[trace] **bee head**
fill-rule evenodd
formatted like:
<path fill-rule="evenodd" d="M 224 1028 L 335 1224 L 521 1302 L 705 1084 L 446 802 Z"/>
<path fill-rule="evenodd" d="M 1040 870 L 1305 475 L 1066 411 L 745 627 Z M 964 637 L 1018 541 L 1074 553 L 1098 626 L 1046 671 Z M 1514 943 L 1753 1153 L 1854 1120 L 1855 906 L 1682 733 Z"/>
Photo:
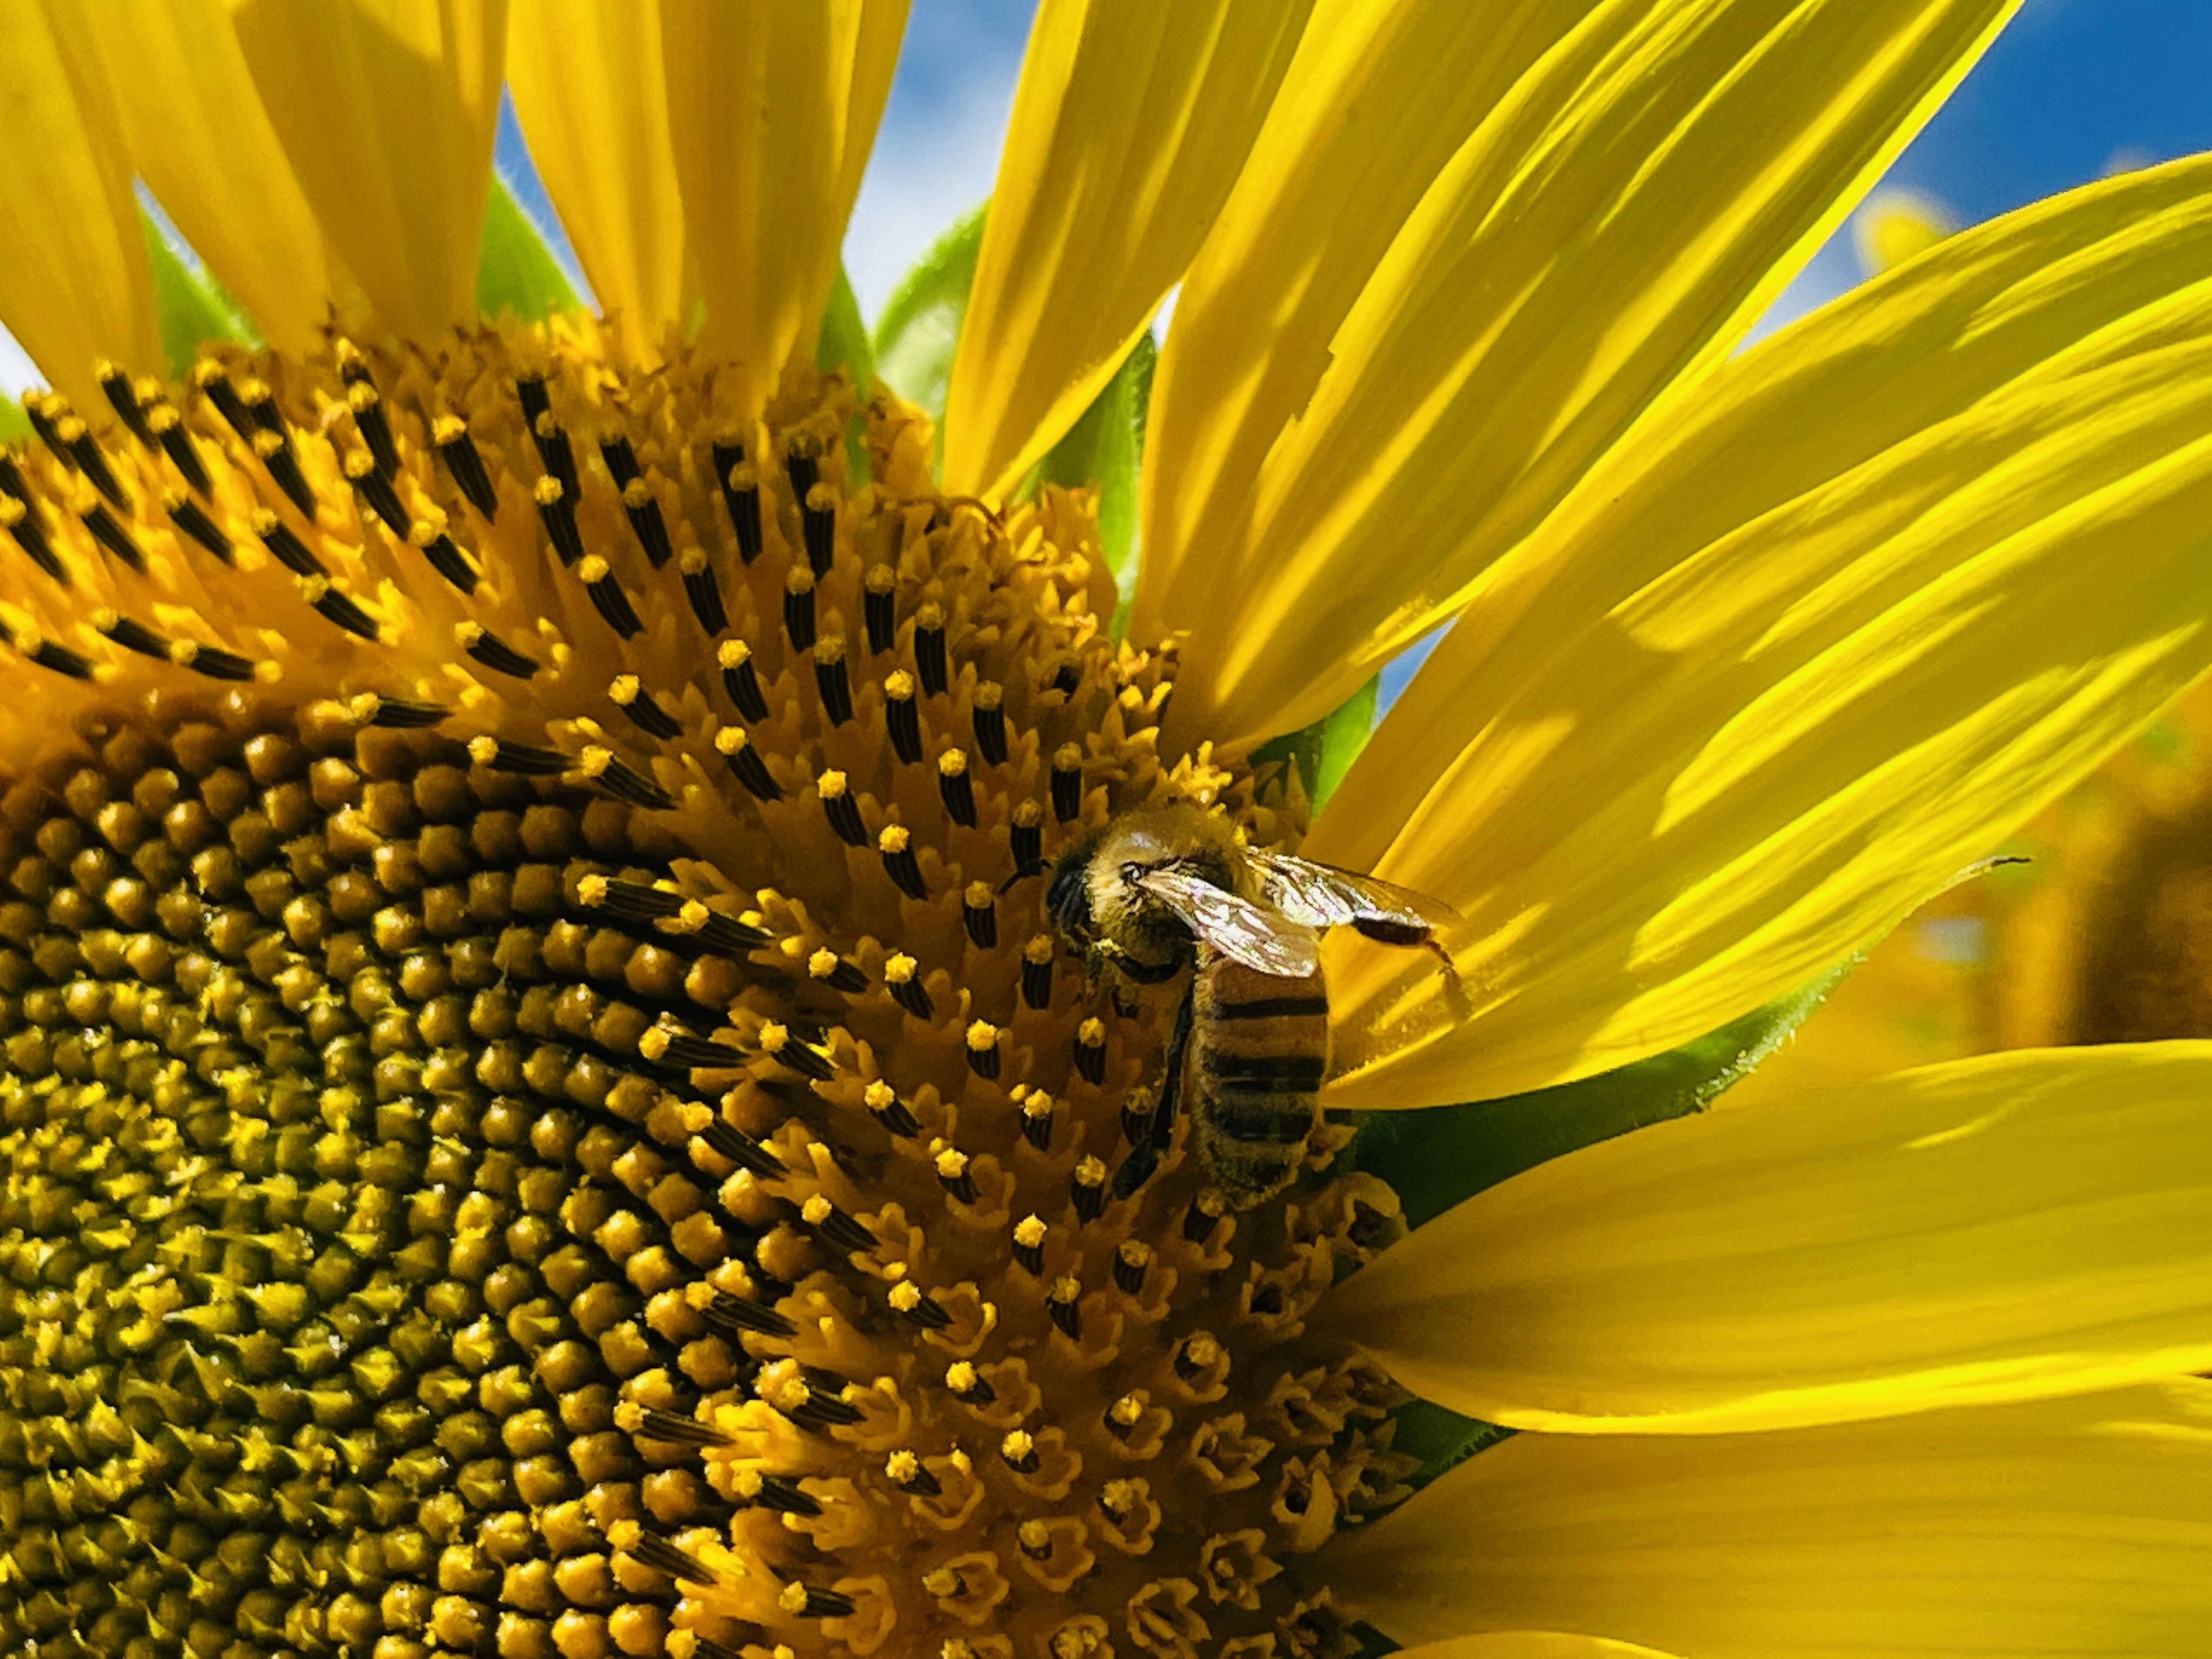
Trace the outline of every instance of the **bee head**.
<path fill-rule="evenodd" d="M 1097 941 L 1088 885 L 1089 866 L 1097 851 L 1097 838 L 1094 834 L 1073 845 L 1056 861 L 1047 888 L 1045 908 L 1048 920 L 1065 944 L 1079 953 L 1086 953 Z"/>

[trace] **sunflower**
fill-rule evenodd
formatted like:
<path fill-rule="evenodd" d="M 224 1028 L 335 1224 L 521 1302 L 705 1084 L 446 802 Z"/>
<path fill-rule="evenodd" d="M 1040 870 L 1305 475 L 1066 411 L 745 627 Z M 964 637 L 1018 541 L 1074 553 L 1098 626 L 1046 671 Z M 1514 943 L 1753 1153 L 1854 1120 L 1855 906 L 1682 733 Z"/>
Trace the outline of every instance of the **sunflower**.
<path fill-rule="evenodd" d="M 936 270 L 959 319 L 942 428 L 868 373 L 836 254 L 905 25 L 897 4 L 7 3 L 0 316 L 52 378 L 0 473 L 0 610 L 30 708 L 2 722 L 0 1613 L 9 1646 L 36 1653 L 1328 1659 L 1382 1639 L 1474 1656 L 2197 1653 L 2212 1607 L 2212 1400 L 2203 1045 L 2007 1054 L 1605 1135 L 1702 1103 L 1783 1030 L 1817 984 L 2126 741 L 2212 662 L 2211 165 L 2191 161 L 2088 187 L 1951 240 L 1747 350 L 1744 334 L 2006 20 L 2005 0 L 1578 0 L 1042 7 L 990 208 Z M 1053 862 L 1117 813 L 1164 801 L 1453 907 L 1436 961 L 1338 929 L 1325 951 L 1334 1073 L 1301 1181 L 1239 1209 L 1161 1095 L 1173 995 L 1089 983 L 1043 913 Z M 482 320 L 489 156 L 503 80 L 604 312 Z M 142 234 L 135 175 L 251 320 L 252 339 Z M 1449 623 L 1415 685 L 1349 763 L 1376 670 Z M 1152 318 L 1178 299 L 1148 387 Z"/>

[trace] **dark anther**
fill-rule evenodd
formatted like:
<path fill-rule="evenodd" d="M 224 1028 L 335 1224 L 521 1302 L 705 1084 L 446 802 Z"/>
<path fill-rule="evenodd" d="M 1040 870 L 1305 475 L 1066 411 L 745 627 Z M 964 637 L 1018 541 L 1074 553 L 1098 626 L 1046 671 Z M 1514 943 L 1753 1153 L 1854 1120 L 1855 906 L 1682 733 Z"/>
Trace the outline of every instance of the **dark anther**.
<path fill-rule="evenodd" d="M 172 641 L 131 617 L 105 611 L 95 618 L 95 626 L 102 635 L 118 646 L 139 654 L 166 661 L 169 659 Z"/>
<path fill-rule="evenodd" d="M 1194 1243 L 1203 1243 L 1210 1237 L 1225 1210 L 1225 1201 L 1217 1191 L 1208 1188 L 1201 1191 L 1187 1211 L 1182 1222 L 1182 1231 L 1186 1238 Z"/>
<path fill-rule="evenodd" d="M 1024 1005 L 1034 1010 L 1044 1010 L 1051 1006 L 1054 945 L 1050 935 L 1040 934 L 1033 937 L 1024 947 L 1021 973 L 1021 991 Z"/>
<path fill-rule="evenodd" d="M 947 689 L 948 680 L 944 612 L 934 602 L 924 605 L 917 613 L 913 643 L 916 667 L 923 693 L 927 696 L 942 695 Z"/>
<path fill-rule="evenodd" d="M 452 710 L 446 706 L 425 701 L 390 697 L 379 696 L 369 723 L 378 727 L 410 729 L 424 728 L 440 724 L 450 716 Z"/>
<path fill-rule="evenodd" d="M 888 825 L 878 836 L 878 847 L 885 872 L 897 888 L 908 897 L 921 900 L 928 896 L 928 890 L 910 841 L 909 832 L 902 825 Z"/>
<path fill-rule="evenodd" d="M 356 489 L 393 536 L 404 540 L 409 537 L 413 521 L 400 499 L 392 479 L 379 469 L 374 458 L 366 452 L 356 452 L 346 458 L 343 471 Z"/>
<path fill-rule="evenodd" d="M 637 1431 L 641 1436 L 665 1443 L 704 1447 L 720 1446 L 730 1443 L 728 1437 L 708 1423 L 666 1411 L 649 1407 L 643 1410 Z M 644 1542 L 665 1542 L 646 1534 Z"/>
<path fill-rule="evenodd" d="M 1120 1125 L 1124 1139 L 1133 1146 L 1149 1138 L 1157 1103 L 1157 1095 L 1152 1089 L 1140 1087 L 1125 1097 L 1120 1112 Z"/>
<path fill-rule="evenodd" d="M 622 497 L 627 518 L 639 543 L 652 566 L 657 569 L 665 565 L 672 556 L 672 549 L 659 502 L 644 478 L 634 477 L 623 486 Z"/>
<path fill-rule="evenodd" d="M 926 1329 L 942 1329 L 952 1323 L 952 1316 L 943 1306 L 909 1281 L 903 1281 L 893 1287 L 889 1298 L 893 1310 L 914 1323 Z"/>
<path fill-rule="evenodd" d="M 252 660 L 221 648 L 185 640 L 173 646 L 170 659 L 190 671 L 216 680 L 234 683 L 250 680 L 255 672 Z"/>
<path fill-rule="evenodd" d="M 661 740 L 672 740 L 680 736 L 682 728 L 678 720 L 633 674 L 617 677 L 609 688 L 609 696 L 640 729 Z"/>
<path fill-rule="evenodd" d="M 327 570 L 319 559 L 274 513 L 261 508 L 253 514 L 252 526 L 256 534 L 276 559 L 297 575 L 319 578 L 327 577 Z"/>
<path fill-rule="evenodd" d="M 269 386 L 257 379 L 249 379 L 240 389 L 241 400 L 249 416 L 259 429 L 289 439 L 284 423 L 276 407 Z"/>
<path fill-rule="evenodd" d="M 222 364 L 215 359 L 204 359 L 196 364 L 191 378 L 242 441 L 251 443 L 257 425 L 240 401 Z"/>
<path fill-rule="evenodd" d="M 757 475 L 751 466 L 742 460 L 742 449 L 738 451 L 740 459 L 726 467 L 720 462 L 725 447 L 718 444 L 715 448 L 717 474 L 743 562 L 749 565 L 757 559 L 763 546 L 762 515 Z"/>
<path fill-rule="evenodd" d="M 709 635 L 719 634 L 726 625 L 726 615 L 716 578 L 703 550 L 695 546 L 687 549 L 679 558 L 679 569 L 688 600 L 702 629 Z"/>
<path fill-rule="evenodd" d="M 744 641 L 725 641 L 717 651 L 725 690 L 741 717 L 751 723 L 766 720 L 769 711 L 752 659 L 750 647 Z"/>
<path fill-rule="evenodd" d="M 793 444 L 786 453 L 787 473 L 792 486 L 794 501 L 804 506 L 819 478 L 818 459 L 803 440 Z"/>
<path fill-rule="evenodd" d="M 127 374 L 113 363 L 102 363 L 97 372 L 102 391 L 126 427 L 141 443 L 152 442 L 143 410 L 137 400 Z"/>
<path fill-rule="evenodd" d="M 1106 1186 L 1109 1172 L 1103 1161 L 1093 1156 L 1085 1156 L 1078 1164 L 1071 1177 L 1070 1189 L 1073 1206 L 1080 1221 L 1087 1223 L 1095 1219 L 1102 1213 L 1106 1201 Z"/>
<path fill-rule="evenodd" d="M 89 430 L 76 429 L 70 444 L 82 470 L 106 500 L 119 508 L 128 511 L 131 501 Z M 73 418 L 64 425 L 74 429 L 82 426 Z"/>
<path fill-rule="evenodd" d="M 473 594 L 481 579 L 474 566 L 447 532 L 438 529 L 428 520 L 416 520 L 410 527 L 409 540 L 422 551 L 428 562 L 441 577 L 464 594 Z"/>
<path fill-rule="evenodd" d="M 1049 783 L 1050 793 L 1056 821 L 1065 824 L 1080 813 L 1082 795 L 1082 750 L 1073 743 L 1061 745 L 1052 757 Z"/>
<path fill-rule="evenodd" d="M 321 577 L 302 578 L 302 593 L 313 608 L 330 622 L 346 631 L 373 642 L 380 638 L 377 623 L 356 601 Z"/>
<path fill-rule="evenodd" d="M 936 1154 L 935 1169 L 940 1186 L 949 1195 L 960 1203 L 971 1205 L 976 1202 L 980 1194 L 973 1177 L 971 1161 L 968 1156 L 954 1149 L 948 1148 Z"/>
<path fill-rule="evenodd" d="M 971 714 L 971 722 L 978 750 L 988 765 L 1003 764 L 1008 757 L 1001 687 L 992 682 L 981 682 L 975 689 Z"/>
<path fill-rule="evenodd" d="M 27 503 L 33 498 L 23 477 L 16 452 L 9 448 L 0 447 L 0 493 Z"/>
<path fill-rule="evenodd" d="M 794 567 L 787 576 L 781 611 L 787 636 L 794 653 L 804 653 L 811 649 L 816 641 L 815 580 L 811 571 Z"/>
<path fill-rule="evenodd" d="M 1114 1277 L 1118 1288 L 1133 1296 L 1138 1294 L 1143 1285 L 1152 1254 L 1150 1247 L 1141 1240 L 1132 1238 L 1123 1242 L 1117 1251 L 1113 1267 Z"/>
<path fill-rule="evenodd" d="M 741 726 L 726 726 L 716 733 L 716 747 L 722 754 L 729 769 L 743 787 L 757 799 L 767 801 L 781 799 L 783 793 L 769 772 L 764 761 Z"/>
<path fill-rule="evenodd" d="M 1009 830 L 1010 848 L 1015 866 L 1015 878 L 1031 877 L 1042 872 L 1042 812 L 1034 800 L 1024 800 L 1017 804 L 1011 817 Z"/>
<path fill-rule="evenodd" d="M 714 951 L 736 958 L 768 942 L 771 936 L 768 932 L 702 905 L 694 911 L 688 903 L 678 921 L 682 925 L 678 934 L 695 937 Z"/>
<path fill-rule="evenodd" d="M 864 615 L 870 652 L 877 655 L 892 649 L 896 633 L 896 572 L 890 564 L 878 564 L 869 567 L 863 580 Z"/>
<path fill-rule="evenodd" d="M 1072 1340 L 1080 1340 L 1079 1285 L 1070 1276 L 1055 1282 L 1047 1297 L 1047 1310 L 1054 1326 Z M 1030 1466 L 1034 1468 L 1034 1455 L 1032 1452 Z"/>
<path fill-rule="evenodd" d="M 398 471 L 400 461 L 392 434 L 376 389 L 365 379 L 354 381 L 348 389 L 347 400 L 358 431 L 379 469 L 388 477 Z"/>
<path fill-rule="evenodd" d="M 67 586 L 70 580 L 34 513 L 21 499 L 11 495 L 0 503 L 0 525 L 6 526 L 21 549 L 50 576 Z"/>
<path fill-rule="evenodd" d="M 1039 1151 L 1049 1150 L 1054 1119 L 1054 1101 L 1042 1089 L 1030 1091 L 1020 1102 L 1021 1131 L 1025 1140 Z"/>
<path fill-rule="evenodd" d="M 815 1585 L 801 1586 L 803 1600 L 798 1612 L 804 1617 L 817 1619 L 845 1618 L 854 1611 L 855 1604 L 851 1596 Z"/>
<path fill-rule="evenodd" d="M 802 499 L 802 532 L 809 567 L 817 577 L 828 573 L 835 562 L 836 492 L 828 484 L 816 483 Z"/>
<path fill-rule="evenodd" d="M 877 1237 L 857 1219 L 818 1193 L 799 1205 L 787 1205 L 788 1218 L 824 1245 L 842 1253 L 872 1252 L 879 1247 Z"/>
<path fill-rule="evenodd" d="M 255 453 L 262 460 L 270 477 L 301 513 L 312 519 L 315 512 L 316 498 L 299 466 L 295 455 L 283 434 L 264 430 L 255 433 L 251 441 Z"/>
<path fill-rule="evenodd" d="M 516 380 L 516 392 L 524 412 L 526 424 L 533 428 L 538 418 L 550 410 L 550 399 L 544 379 L 538 375 L 522 375 Z"/>
<path fill-rule="evenodd" d="M 977 1019 L 970 1024 L 966 1034 L 965 1050 L 969 1067 L 975 1075 L 987 1079 L 996 1079 L 1001 1068 L 999 1030 L 987 1022 Z"/>
<path fill-rule="evenodd" d="M 173 526 L 204 550 L 228 565 L 234 562 L 231 542 L 209 516 L 185 491 L 176 490 L 165 493 L 162 504 Z"/>
<path fill-rule="evenodd" d="M 760 1052 L 768 1058 L 800 1075 L 817 1081 L 828 1080 L 836 1070 L 828 1057 L 802 1041 L 792 1031 L 772 1025 L 763 1026 L 759 1040 Z"/>
<path fill-rule="evenodd" d="M 623 589 L 615 579 L 606 562 L 595 555 L 585 557 L 578 568 L 587 592 L 599 613 L 623 639 L 630 639 L 641 631 L 642 625 Z"/>
<path fill-rule="evenodd" d="M 1050 687 L 1070 697 L 1080 685 L 1081 677 L 1079 667 L 1071 662 L 1060 665 L 1053 676 Z"/>
<path fill-rule="evenodd" d="M 972 782 L 967 769 L 967 756 L 957 749 L 946 751 L 939 757 L 938 768 L 940 798 L 951 821 L 963 827 L 975 828 L 977 821 Z"/>
<path fill-rule="evenodd" d="M 1103 1023 L 1094 1018 L 1085 1021 L 1079 1030 L 1074 1048 L 1073 1059 L 1075 1068 L 1084 1080 L 1094 1085 L 1103 1083 L 1105 1069 L 1106 1031 Z"/>
<path fill-rule="evenodd" d="M 870 1085 L 865 1095 L 866 1103 L 875 1119 L 889 1133 L 902 1138 L 914 1135 L 920 1131 L 919 1121 L 888 1084 L 879 1080 Z"/>
<path fill-rule="evenodd" d="M 962 1361 L 949 1368 L 946 1377 L 946 1386 L 954 1397 L 972 1407 L 981 1407 L 994 1403 L 998 1397 L 993 1386 L 977 1373 L 972 1365 Z M 1040 1223 L 1037 1235 L 1042 1240 L 1042 1228 Z"/>
<path fill-rule="evenodd" d="M 731 1331 L 761 1334 L 774 1337 L 788 1337 L 794 1334 L 797 1327 L 769 1305 L 716 1290 L 696 1310 L 708 1322 Z"/>
<path fill-rule="evenodd" d="M 1265 1317 L 1275 1317 L 1281 1314 L 1284 1306 L 1282 1288 L 1278 1285 L 1273 1283 L 1261 1285 L 1251 1294 L 1249 1304 L 1250 1310 Z"/>
<path fill-rule="evenodd" d="M 578 884 L 578 899 L 586 911 L 601 911 L 627 921 L 662 920 L 679 915 L 686 902 L 680 894 L 664 888 L 617 878 L 585 876 Z"/>
<path fill-rule="evenodd" d="M 211 497 L 211 481 L 193 441 L 174 409 L 164 404 L 152 410 L 148 418 L 149 428 L 155 434 L 161 448 L 191 489 L 204 497 Z"/>
<path fill-rule="evenodd" d="M 1186 1340 L 1178 1348 L 1172 1362 L 1173 1371 L 1180 1380 L 1189 1383 L 1212 1368 L 1219 1356 L 1218 1345 L 1209 1336 L 1201 1332 Z"/>
<path fill-rule="evenodd" d="M 884 973 L 886 987 L 894 999 L 906 1011 L 918 1019 L 927 1021 L 933 1018 L 933 1004 L 921 979 L 917 965 L 910 957 L 896 956 L 886 962 Z"/>
<path fill-rule="evenodd" d="M 813 648 L 814 669 L 823 713 L 832 726 L 841 726 L 852 720 L 853 708 L 842 640 L 831 638 L 820 641 Z"/>
<path fill-rule="evenodd" d="M 113 516 L 104 503 L 94 502 L 82 516 L 82 522 L 98 543 L 135 571 L 143 572 L 147 567 L 143 553 L 127 531 Z"/>
<path fill-rule="evenodd" d="M 626 1552 L 634 1559 L 678 1580 L 702 1583 L 714 1583 L 713 1573 L 694 1557 L 659 1534 L 641 1531 Z M 649 1425 L 640 1432 L 648 1437 L 663 1440 L 672 1437 Z M 647 1419 L 665 1419 L 669 1414 L 648 1411 Z M 719 1434 L 714 1440 L 699 1443 L 715 1444 L 723 1443 Z"/>
<path fill-rule="evenodd" d="M 816 784 L 830 825 L 841 840 L 854 847 L 866 845 L 867 837 L 857 804 L 849 793 L 846 774 L 834 770 L 823 773 Z"/>
<path fill-rule="evenodd" d="M 894 1455 L 886 1466 L 885 1476 L 903 1492 L 933 1497 L 941 1495 L 942 1486 L 937 1478 L 909 1451 Z"/>
<path fill-rule="evenodd" d="M 887 727 L 897 759 L 908 764 L 918 761 L 922 754 L 922 739 L 912 676 L 902 670 L 894 672 L 884 681 L 885 715 Z"/>
<path fill-rule="evenodd" d="M 570 494 L 556 477 L 540 478 L 533 491 L 542 524 L 563 567 L 574 567 L 584 556 L 583 545 L 574 513 Z"/>
<path fill-rule="evenodd" d="M 68 445 L 60 434 L 55 416 L 52 414 L 47 401 L 33 393 L 24 399 L 23 409 L 36 434 L 55 456 L 70 471 L 78 471 L 78 465 Z"/>
<path fill-rule="evenodd" d="M 772 1150 L 718 1116 L 711 1120 L 698 1137 L 712 1150 L 763 1179 L 773 1180 L 787 1173 L 785 1164 Z"/>
<path fill-rule="evenodd" d="M 469 749 L 472 760 L 491 770 L 527 775 L 557 775 L 568 770 L 574 764 L 568 755 L 558 750 L 517 743 L 490 737 L 480 737 L 470 741 Z"/>
<path fill-rule="evenodd" d="M 606 749 L 593 747 L 584 750 L 580 763 L 583 772 L 611 795 L 649 810 L 667 811 L 676 806 L 675 798 L 653 780 L 641 773 Z"/>
<path fill-rule="evenodd" d="M 629 437 L 625 434 L 616 433 L 610 435 L 603 434 L 599 441 L 600 453 L 617 487 L 624 489 L 632 480 L 641 477 L 641 470 Z"/>
<path fill-rule="evenodd" d="M 639 1040 L 639 1052 L 648 1060 L 688 1068 L 728 1070 L 741 1067 L 747 1058 L 741 1050 L 664 1023 L 649 1028 Z"/>
<path fill-rule="evenodd" d="M 449 475 L 469 503 L 488 521 L 495 518 L 497 502 L 496 492 L 465 422 L 449 416 L 438 418 L 433 424 L 434 444 Z"/>
<path fill-rule="evenodd" d="M 516 650 L 477 623 L 471 622 L 459 624 L 457 629 L 458 641 L 471 658 L 484 666 L 500 673 L 526 680 L 534 675 L 539 665 L 536 660 Z"/>
<path fill-rule="evenodd" d="M 816 951 L 809 964 L 810 976 L 843 994 L 857 994 L 867 990 L 869 982 L 864 970 L 824 947 Z"/>
<path fill-rule="evenodd" d="M 549 409 L 532 416 L 530 431 L 547 475 L 559 480 L 571 501 L 578 496 L 580 485 L 569 436 Z"/>
<path fill-rule="evenodd" d="M 997 944 L 995 896 L 989 884 L 979 881 L 969 884 L 963 894 L 963 921 L 968 937 L 978 948 L 989 949 Z"/>
<path fill-rule="evenodd" d="M 746 1494 L 754 1504 L 775 1511 L 805 1516 L 818 1516 L 822 1511 L 818 1502 L 804 1492 L 793 1477 L 760 1474 L 757 1489 Z M 809 1590 L 809 1595 L 835 1596 L 836 1592 Z M 849 1613 L 853 1604 L 844 1597 L 837 1596 Z"/>
<path fill-rule="evenodd" d="M 24 653 L 33 664 L 74 678 L 88 680 L 91 678 L 92 665 L 88 659 L 76 652 L 51 641 L 42 640 Z"/>

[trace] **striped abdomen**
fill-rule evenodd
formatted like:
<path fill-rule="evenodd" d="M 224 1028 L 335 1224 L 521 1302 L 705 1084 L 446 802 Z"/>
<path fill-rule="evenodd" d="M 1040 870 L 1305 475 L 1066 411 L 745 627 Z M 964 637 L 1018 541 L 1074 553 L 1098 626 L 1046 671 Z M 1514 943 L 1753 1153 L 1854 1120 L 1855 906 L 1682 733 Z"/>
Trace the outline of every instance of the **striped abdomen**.
<path fill-rule="evenodd" d="M 1235 1209 L 1251 1208 L 1289 1185 L 1303 1163 L 1318 1115 L 1316 1097 L 1329 1062 L 1328 1003 L 1321 974 L 1294 979 L 1262 974 L 1201 948 L 1195 986 L 1191 1037 L 1193 1114 L 1199 1146 L 1215 1183 Z"/>

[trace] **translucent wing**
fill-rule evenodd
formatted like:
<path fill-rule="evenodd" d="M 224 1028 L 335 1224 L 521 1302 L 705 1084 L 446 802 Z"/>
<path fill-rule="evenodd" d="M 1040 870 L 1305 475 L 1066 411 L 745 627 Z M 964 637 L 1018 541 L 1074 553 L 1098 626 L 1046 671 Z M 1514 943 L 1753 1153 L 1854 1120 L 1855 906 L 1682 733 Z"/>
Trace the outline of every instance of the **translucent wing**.
<path fill-rule="evenodd" d="M 1318 971 L 1318 939 L 1312 928 L 1300 920 L 1274 914 L 1185 871 L 1166 868 L 1149 871 L 1135 879 L 1134 884 L 1176 914 L 1202 943 L 1256 972 L 1285 978 L 1306 978 Z"/>
<path fill-rule="evenodd" d="M 1352 925 L 1376 938 L 1394 942 L 1418 943 L 1433 931 L 1461 920 L 1455 912 L 1439 902 L 1374 878 L 1281 854 L 1256 850 L 1247 853 L 1248 861 L 1259 878 L 1263 902 L 1284 915 L 1317 928 Z"/>

